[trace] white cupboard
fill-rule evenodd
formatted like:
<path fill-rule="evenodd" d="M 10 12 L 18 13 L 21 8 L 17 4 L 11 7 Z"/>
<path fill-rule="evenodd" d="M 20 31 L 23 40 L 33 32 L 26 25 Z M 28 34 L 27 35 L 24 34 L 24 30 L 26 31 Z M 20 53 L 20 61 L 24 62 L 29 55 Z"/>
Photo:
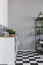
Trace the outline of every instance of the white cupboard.
<path fill-rule="evenodd" d="M 15 38 L 13 37 L 0 37 L 0 64 L 14 64 L 16 54 L 15 51 Z"/>

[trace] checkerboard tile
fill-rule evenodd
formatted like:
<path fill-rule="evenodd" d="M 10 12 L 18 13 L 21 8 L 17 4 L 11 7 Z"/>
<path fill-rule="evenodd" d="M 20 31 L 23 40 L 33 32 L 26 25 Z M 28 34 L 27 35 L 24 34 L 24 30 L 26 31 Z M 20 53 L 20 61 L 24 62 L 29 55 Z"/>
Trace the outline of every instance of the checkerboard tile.
<path fill-rule="evenodd" d="M 39 55 L 36 51 L 32 52 L 34 51 L 18 51 L 17 54 L 16 58 L 16 62 L 15 65 L 43 65 L 43 59 L 41 59 Z"/>
<path fill-rule="evenodd" d="M 40 56 L 34 56 L 35 59 L 41 59 Z"/>
<path fill-rule="evenodd" d="M 37 65 L 39 64 L 35 61 L 30 61 L 30 64 L 33 65 Z"/>
<path fill-rule="evenodd" d="M 30 63 L 23 63 L 23 65 L 30 65 Z"/>
<path fill-rule="evenodd" d="M 39 63 L 43 63 L 43 59 L 37 59 L 35 60 Z"/>

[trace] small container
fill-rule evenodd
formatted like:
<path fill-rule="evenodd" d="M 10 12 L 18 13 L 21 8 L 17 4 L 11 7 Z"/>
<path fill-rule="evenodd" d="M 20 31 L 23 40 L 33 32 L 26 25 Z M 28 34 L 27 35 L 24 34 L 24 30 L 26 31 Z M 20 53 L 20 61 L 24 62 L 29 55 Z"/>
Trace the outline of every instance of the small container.
<path fill-rule="evenodd" d="M 9 33 L 8 32 L 4 32 L 4 36 L 7 37 L 9 36 Z"/>

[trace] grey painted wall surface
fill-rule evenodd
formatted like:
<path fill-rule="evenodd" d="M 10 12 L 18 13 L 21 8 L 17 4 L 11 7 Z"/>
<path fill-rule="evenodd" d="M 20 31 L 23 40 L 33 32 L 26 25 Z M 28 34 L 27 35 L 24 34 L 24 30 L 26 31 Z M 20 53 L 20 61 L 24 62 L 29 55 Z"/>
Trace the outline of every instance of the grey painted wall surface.
<path fill-rule="evenodd" d="M 35 27 L 34 29 L 35 18 L 40 11 L 42 11 L 43 13 L 43 0 L 8 0 L 9 4 L 8 2 L 8 27 L 14 29 L 15 30 L 20 42 L 19 47 L 19 49 L 35 49 L 35 35 L 34 37 Z"/>

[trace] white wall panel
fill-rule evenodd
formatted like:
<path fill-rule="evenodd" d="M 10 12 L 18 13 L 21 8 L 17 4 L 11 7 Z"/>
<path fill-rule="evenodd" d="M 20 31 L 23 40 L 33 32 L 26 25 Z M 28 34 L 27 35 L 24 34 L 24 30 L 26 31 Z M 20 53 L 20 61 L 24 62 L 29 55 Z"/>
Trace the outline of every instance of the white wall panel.
<path fill-rule="evenodd" d="M 0 0 L 0 24 L 6 26 L 7 26 L 8 20 L 8 0 Z"/>

